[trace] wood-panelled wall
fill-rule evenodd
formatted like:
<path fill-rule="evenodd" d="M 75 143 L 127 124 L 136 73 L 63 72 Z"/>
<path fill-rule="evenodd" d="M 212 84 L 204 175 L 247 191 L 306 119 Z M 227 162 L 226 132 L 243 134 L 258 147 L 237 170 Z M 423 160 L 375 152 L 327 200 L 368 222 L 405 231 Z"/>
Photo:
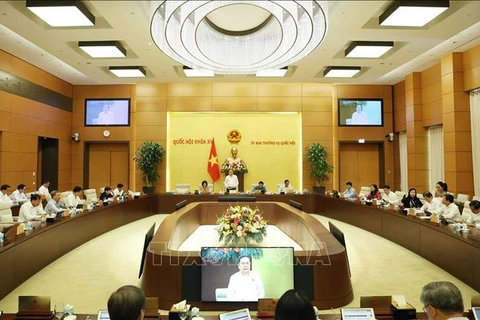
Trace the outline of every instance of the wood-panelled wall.
<path fill-rule="evenodd" d="M 0 153 L 0 183 L 12 185 L 12 192 L 18 184 L 23 183 L 27 186 L 27 193 L 38 189 L 37 183 L 38 137 L 47 137 L 59 140 L 59 165 L 58 188 L 62 190 L 71 189 L 71 131 L 72 113 L 62 110 L 6 92 L 0 90 L 0 130 L 1 134 Z M 0 69 L 62 94 L 72 98 L 73 86 L 62 80 L 1 50 L 0 51 Z"/>
<path fill-rule="evenodd" d="M 420 134 L 430 126 L 437 125 L 443 125 L 444 142 L 444 176 L 450 190 L 455 193 L 465 193 L 470 195 L 479 194 L 480 190 L 473 190 L 470 118 L 468 91 L 480 87 L 480 45 L 463 53 L 452 53 L 445 56 L 440 63 L 420 73 L 407 75 L 406 79 L 415 79 L 411 86 L 406 86 L 404 81 L 394 85 L 394 132 L 408 131 L 408 121 L 409 117 L 408 108 L 409 103 L 408 94 L 411 89 L 411 97 L 416 97 L 414 105 L 422 107 L 414 115 L 422 121 L 421 125 L 412 126 L 412 132 L 415 132 L 414 136 L 409 137 L 409 155 L 413 149 L 418 156 L 415 160 L 410 155 L 408 164 L 409 170 L 409 185 L 420 188 L 428 185 L 427 177 L 428 167 L 420 175 L 416 163 L 410 164 L 420 158 L 424 163 L 428 148 L 424 135 Z"/>

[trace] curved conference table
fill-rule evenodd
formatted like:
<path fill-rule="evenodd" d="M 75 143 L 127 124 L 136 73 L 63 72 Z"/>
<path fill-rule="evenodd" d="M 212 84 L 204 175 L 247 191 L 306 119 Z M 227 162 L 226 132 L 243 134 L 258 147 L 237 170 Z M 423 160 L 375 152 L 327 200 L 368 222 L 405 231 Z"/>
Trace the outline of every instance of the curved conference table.
<path fill-rule="evenodd" d="M 468 235 L 457 233 L 447 226 L 435 226 L 426 221 L 408 217 L 404 214 L 334 198 L 324 197 L 318 194 L 308 194 L 304 195 L 256 195 L 257 202 L 270 201 L 287 203 L 291 200 L 303 206 L 303 212 L 316 213 L 357 226 L 399 244 L 432 262 L 463 281 L 480 292 L 480 230 L 473 229 Z M 217 201 L 218 195 L 189 195 L 155 194 L 138 199 L 97 209 L 39 228 L 24 236 L 9 241 L 0 246 L 0 264 L 2 268 L 0 280 L 0 300 L 15 288 L 48 264 L 84 243 L 110 230 L 154 214 L 175 212 L 177 204 L 210 201 Z"/>

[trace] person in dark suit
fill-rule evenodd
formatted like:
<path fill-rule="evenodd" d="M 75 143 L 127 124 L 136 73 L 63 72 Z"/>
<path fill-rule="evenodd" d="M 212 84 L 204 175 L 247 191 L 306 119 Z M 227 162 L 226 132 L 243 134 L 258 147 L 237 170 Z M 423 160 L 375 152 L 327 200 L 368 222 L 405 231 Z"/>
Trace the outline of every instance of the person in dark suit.
<path fill-rule="evenodd" d="M 410 188 L 408 194 L 404 195 L 401 201 L 403 205 L 404 208 L 420 208 L 424 205 L 423 204 L 419 198 L 417 196 L 417 192 L 415 188 Z"/>

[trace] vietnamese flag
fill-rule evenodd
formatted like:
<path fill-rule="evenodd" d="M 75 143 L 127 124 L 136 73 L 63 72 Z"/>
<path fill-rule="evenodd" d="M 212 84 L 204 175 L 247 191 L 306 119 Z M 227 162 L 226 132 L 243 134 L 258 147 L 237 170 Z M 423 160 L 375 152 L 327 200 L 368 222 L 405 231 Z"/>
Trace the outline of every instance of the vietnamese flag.
<path fill-rule="evenodd" d="M 220 169 L 218 161 L 216 149 L 214 139 L 212 139 L 210 153 L 207 165 L 207 171 L 214 182 L 220 179 Z"/>

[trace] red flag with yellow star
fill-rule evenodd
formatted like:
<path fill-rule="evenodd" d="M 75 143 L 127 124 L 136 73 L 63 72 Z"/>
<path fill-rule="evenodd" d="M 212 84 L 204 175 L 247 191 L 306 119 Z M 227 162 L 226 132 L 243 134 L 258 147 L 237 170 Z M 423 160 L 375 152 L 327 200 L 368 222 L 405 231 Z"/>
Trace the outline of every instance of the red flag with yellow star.
<path fill-rule="evenodd" d="M 217 154 L 214 139 L 212 139 L 210 153 L 207 165 L 207 171 L 214 182 L 220 179 L 220 166 L 219 166 Z"/>

